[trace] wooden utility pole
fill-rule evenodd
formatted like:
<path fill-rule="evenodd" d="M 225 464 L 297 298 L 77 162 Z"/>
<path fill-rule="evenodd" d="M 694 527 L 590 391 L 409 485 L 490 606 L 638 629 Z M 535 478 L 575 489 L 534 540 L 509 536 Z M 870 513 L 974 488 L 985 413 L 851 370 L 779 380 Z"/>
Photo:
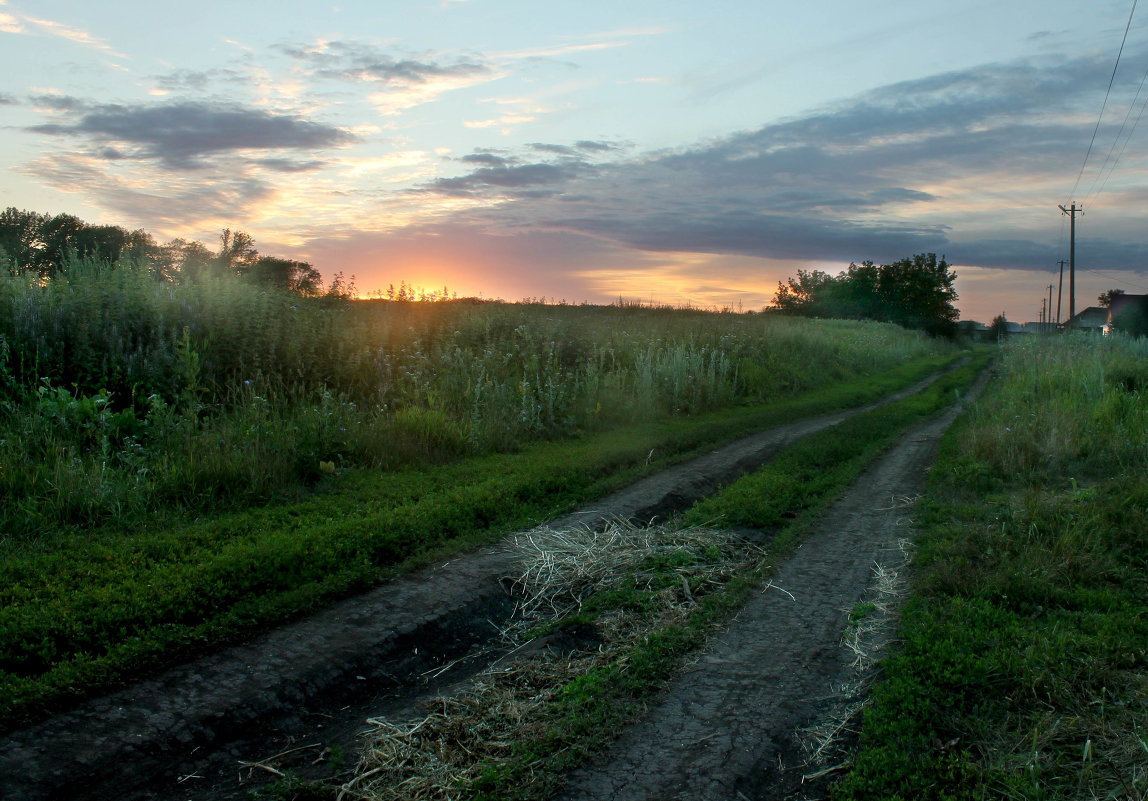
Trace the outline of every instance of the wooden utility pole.
<path fill-rule="evenodd" d="M 1048 310 L 1045 321 L 1045 329 L 1050 331 L 1052 327 L 1051 324 L 1052 294 L 1053 285 L 1050 283 L 1049 288 L 1048 286 L 1049 292 L 1047 307 Z"/>
<path fill-rule="evenodd" d="M 1070 257 L 1069 261 L 1070 269 L 1070 280 L 1069 321 L 1071 322 L 1075 315 L 1075 220 L 1078 210 L 1083 217 L 1083 207 L 1078 208 L 1074 201 L 1070 209 L 1066 209 L 1063 205 L 1058 205 L 1059 209 L 1066 215 L 1070 216 Z"/>
<path fill-rule="evenodd" d="M 1065 261 L 1063 259 L 1058 261 L 1060 268 L 1060 275 L 1057 293 L 1057 309 L 1056 322 L 1058 326 L 1061 321 L 1061 303 L 1063 291 L 1063 274 Z"/>

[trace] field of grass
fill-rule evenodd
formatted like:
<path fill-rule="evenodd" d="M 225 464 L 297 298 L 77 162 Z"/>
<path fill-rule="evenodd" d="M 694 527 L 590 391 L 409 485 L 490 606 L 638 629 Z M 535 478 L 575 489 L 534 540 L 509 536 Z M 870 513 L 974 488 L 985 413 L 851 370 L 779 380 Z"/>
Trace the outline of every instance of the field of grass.
<path fill-rule="evenodd" d="M 646 555 L 590 593 L 563 576 L 557 582 L 565 593 L 579 591 L 578 609 L 537 626 L 534 635 L 587 626 L 609 633 L 604 644 L 587 655 L 556 660 L 557 667 L 528 667 L 485 677 L 473 694 L 450 700 L 451 715 L 435 715 L 409 729 L 388 728 L 370 745 L 353 788 L 358 796 L 384 801 L 414 797 L 494 799 L 534 799 L 547 797 L 562 787 L 565 772 L 608 743 L 681 666 L 684 659 L 733 616 L 749 596 L 798 545 L 816 516 L 855 480 L 879 453 L 891 446 L 909 427 L 947 407 L 968 387 L 993 354 L 981 352 L 916 396 L 857 416 L 786 447 L 775 460 L 691 508 L 673 528 L 644 532 Z M 715 527 L 750 526 L 773 535 L 767 549 L 746 545 Z M 606 555 L 584 557 L 583 571 L 621 558 L 630 543 L 622 535 Z M 561 601 L 548 600 L 543 606 L 562 609 Z M 688 581 L 689 595 L 682 599 L 682 583 Z"/>
<path fill-rule="evenodd" d="M 1116 799 L 1138 801 L 1148 798 L 1148 340 L 1080 336 L 1014 339 L 1002 352 L 996 382 L 948 434 L 927 492 L 915 515 L 921 529 L 915 560 L 915 587 L 900 626 L 901 646 L 887 662 L 864 721 L 861 748 L 849 776 L 834 789 L 834 799 Z"/>
<path fill-rule="evenodd" d="M 532 441 L 567 438 L 644 421 L 767 402 L 878 373 L 946 350 L 937 342 L 889 325 L 780 320 L 765 314 L 722 314 L 662 308 L 557 306 L 470 301 L 428 302 L 353 301 L 337 297 L 309 299 L 233 279 L 185 284 L 157 280 L 145 271 L 78 263 L 45 286 L 20 276 L 0 275 L 0 523 L 0 544 L 35 541 L 49 532 L 111 524 L 130 527 L 158 515 L 196 516 L 302 496 L 332 472 L 355 468 L 396 469 L 446 463 L 463 457 L 513 451 Z"/>
<path fill-rule="evenodd" d="M 769 425 L 871 401 L 913 382 L 955 357 L 953 347 L 889 325 L 792 320 L 683 310 L 468 302 L 426 303 L 303 299 L 235 282 L 176 285 L 130 270 L 80 265 L 43 287 L 12 276 L 0 278 L 0 648 L 0 727 L 34 719 L 71 701 L 282 621 L 445 552 L 495 540 L 505 531 L 546 520 L 680 458 Z"/>

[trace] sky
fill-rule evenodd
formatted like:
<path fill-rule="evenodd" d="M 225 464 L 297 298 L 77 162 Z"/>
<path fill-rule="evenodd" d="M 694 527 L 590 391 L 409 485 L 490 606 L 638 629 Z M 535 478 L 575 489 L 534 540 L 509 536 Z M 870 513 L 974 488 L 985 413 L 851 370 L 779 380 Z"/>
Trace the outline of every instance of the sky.
<path fill-rule="evenodd" d="M 1148 7 L 1134 14 L 1132 0 L 904 0 L 781 2 L 773 0 L 520 2 L 516 0 L 422 0 L 227 2 L 0 0 L 0 206 L 76 215 L 91 223 L 147 229 L 161 243 L 180 236 L 215 247 L 223 227 L 249 232 L 261 253 L 310 261 L 329 280 L 340 271 L 366 296 L 400 283 L 467 296 L 600 303 L 619 300 L 750 310 L 768 305 L 779 283 L 803 268 L 839 272 L 851 262 L 887 263 L 922 251 L 944 255 L 954 268 L 962 319 L 1036 321 L 1053 285 L 1052 318 L 1057 314 L 1060 259 L 1069 259 L 1069 219 L 1057 205 L 1083 207 L 1076 219 L 1076 310 L 1111 288 L 1148 294 L 1148 122 L 1138 126 L 1148 100 Z M 1066 264 L 1060 305 L 1067 318 L 1069 274 Z"/>

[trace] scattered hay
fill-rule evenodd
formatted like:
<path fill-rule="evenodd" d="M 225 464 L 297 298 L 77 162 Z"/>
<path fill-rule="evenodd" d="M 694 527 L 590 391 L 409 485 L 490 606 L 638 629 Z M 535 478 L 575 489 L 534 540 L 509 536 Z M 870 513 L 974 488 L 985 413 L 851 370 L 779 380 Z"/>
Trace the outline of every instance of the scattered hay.
<path fill-rule="evenodd" d="M 855 678 L 842 684 L 830 698 L 829 707 L 814 724 L 796 732 L 805 755 L 803 780 L 809 781 L 848 766 L 847 737 L 855 736 L 862 711 L 870 705 L 869 692 L 876 675 L 876 668 L 885 646 L 891 639 L 897 622 L 897 611 L 909 586 L 903 571 L 911 560 L 912 544 L 908 539 L 900 539 L 897 544 L 903 559 L 895 566 L 875 564 L 865 603 L 845 612 L 851 616 L 840 644 L 854 656 L 851 665 Z M 831 760 L 839 764 L 829 768 L 824 767 Z M 911 503 L 913 499 L 902 499 L 902 504 Z M 854 614 L 859 607 L 863 610 L 861 614 Z"/>
<path fill-rule="evenodd" d="M 600 532 L 585 527 L 557 530 L 545 526 L 517 536 L 512 542 L 520 557 L 518 573 L 506 582 L 521 598 L 516 617 L 501 634 L 514 646 L 484 672 L 459 696 L 437 698 L 425 719 L 413 722 L 367 721 L 374 729 L 355 778 L 341 788 L 337 798 L 379 801 L 450 801 L 462 797 L 484 768 L 523 758 L 517 743 L 542 742 L 553 725 L 552 701 L 567 684 L 599 667 L 623 662 L 633 645 L 655 630 L 686 619 L 699 606 L 699 600 L 761 560 L 761 549 L 727 533 L 711 529 L 639 526 L 613 519 Z M 557 648 L 532 648 L 536 632 L 561 628 L 558 622 L 581 609 L 591 595 L 631 585 L 651 590 L 653 599 L 647 614 L 611 609 L 596 616 L 594 638 Z"/>

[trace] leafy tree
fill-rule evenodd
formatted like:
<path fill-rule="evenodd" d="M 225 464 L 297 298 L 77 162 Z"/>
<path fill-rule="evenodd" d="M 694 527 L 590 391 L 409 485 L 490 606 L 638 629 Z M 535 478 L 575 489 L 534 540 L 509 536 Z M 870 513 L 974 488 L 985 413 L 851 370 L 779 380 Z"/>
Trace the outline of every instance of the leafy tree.
<path fill-rule="evenodd" d="M 1135 337 L 1141 337 L 1148 336 L 1148 298 L 1142 296 L 1128 298 L 1113 315 L 1112 324 L 1113 330 Z"/>
<path fill-rule="evenodd" d="M 4 250 L 6 255 L 5 266 L 13 273 L 29 269 L 36 269 L 39 262 L 39 253 L 43 247 L 40 237 L 40 230 L 49 216 L 45 214 L 8 207 L 0 215 L 0 245 Z"/>
<path fill-rule="evenodd" d="M 268 256 L 260 256 L 243 274 L 245 278 L 263 284 L 298 293 L 305 296 L 314 297 L 322 294 L 321 275 L 312 265 L 307 262 Z"/>
<path fill-rule="evenodd" d="M 913 255 L 888 265 L 877 265 L 870 261 L 850 265 L 848 269 L 833 277 L 821 271 L 799 270 L 797 277 L 779 284 L 773 303 L 774 308 L 784 313 L 813 316 L 879 320 L 897 323 L 905 327 L 922 329 L 933 335 L 954 336 L 959 313 L 953 305 L 958 296 L 953 286 L 955 277 L 944 258 L 938 261 L 934 253 Z"/>
<path fill-rule="evenodd" d="M 993 318 L 989 327 L 992 337 L 999 342 L 1008 337 L 1009 334 L 1008 321 L 1003 313 Z"/>
<path fill-rule="evenodd" d="M 221 268 L 230 273 L 241 275 L 253 266 L 258 259 L 259 255 L 254 245 L 254 239 L 250 234 L 240 231 L 233 231 L 229 228 L 222 230 L 220 237 L 220 250 L 217 257 L 217 261 Z"/>
<path fill-rule="evenodd" d="M 1098 297 L 1098 301 L 1101 306 L 1105 308 L 1111 308 L 1114 299 L 1119 296 L 1125 294 L 1125 291 L 1121 289 L 1111 289 L 1102 293 Z"/>

